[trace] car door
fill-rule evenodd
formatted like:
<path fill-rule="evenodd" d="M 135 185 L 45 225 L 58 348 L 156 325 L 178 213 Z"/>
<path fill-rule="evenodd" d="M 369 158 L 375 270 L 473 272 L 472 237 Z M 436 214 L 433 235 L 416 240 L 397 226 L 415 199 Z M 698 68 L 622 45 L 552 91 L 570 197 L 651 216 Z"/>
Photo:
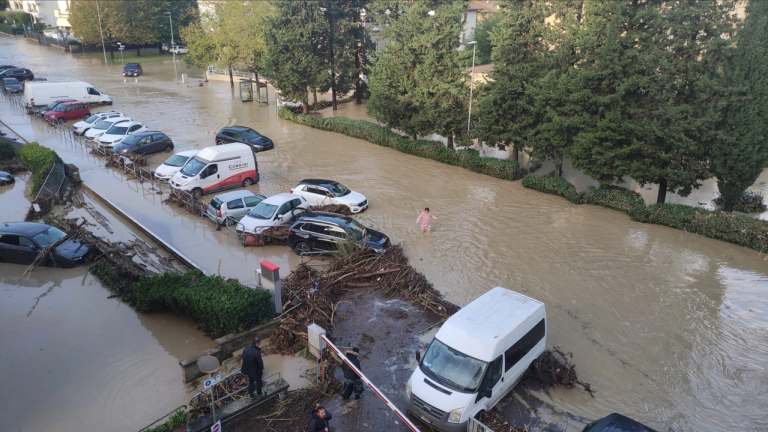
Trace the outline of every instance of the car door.
<path fill-rule="evenodd" d="M 247 144 L 247 142 L 241 134 L 237 132 L 232 132 L 234 141 Z"/>
<path fill-rule="evenodd" d="M 75 105 L 70 105 L 65 109 L 60 118 L 62 118 L 65 120 L 70 120 L 74 119 L 76 114 L 75 109 Z"/>
<path fill-rule="evenodd" d="M 242 198 L 237 198 L 232 200 L 231 200 L 226 203 L 226 211 L 221 215 L 224 217 L 232 217 L 238 220 L 244 216 L 247 212 Z"/>
<path fill-rule="evenodd" d="M 287 201 L 280 206 L 275 217 L 275 225 L 282 225 L 287 224 L 290 220 L 292 216 L 291 212 L 292 208 L 291 201 Z"/>
<path fill-rule="evenodd" d="M 95 103 L 100 101 L 100 97 L 101 95 L 99 91 L 92 87 L 87 87 L 86 92 L 86 94 L 84 98 L 86 102 L 91 103 Z"/>
<path fill-rule="evenodd" d="M 479 388 L 475 401 L 476 404 L 479 404 L 489 408 L 493 406 L 503 397 L 504 393 L 502 390 L 503 382 L 502 374 L 503 366 L 503 361 L 504 355 L 502 354 L 492 361 L 488 366 L 484 377 Z M 484 393 L 484 389 L 490 389 L 490 397 Z"/>
<path fill-rule="evenodd" d="M 152 142 L 152 136 L 147 136 L 140 139 L 134 151 L 134 152 L 140 154 L 145 155 L 153 152 L 152 147 L 153 149 Z"/>
<path fill-rule="evenodd" d="M 324 224 L 313 223 L 310 228 L 312 232 L 309 237 L 309 242 L 313 250 L 325 251 L 334 250 L 333 239 L 329 235 L 328 230 L 332 226 Z"/>
<path fill-rule="evenodd" d="M 233 142 L 233 133 L 230 131 L 223 131 L 218 135 L 220 135 L 220 139 L 225 143 L 229 143 Z"/>
<path fill-rule="evenodd" d="M 318 197 L 320 205 L 327 205 L 334 204 L 335 197 L 327 188 L 323 187 L 317 187 Z"/>
<path fill-rule="evenodd" d="M 4 262 L 29 265 L 35 260 L 38 254 L 37 247 L 31 240 L 23 236 L 12 234 L 4 234 L 0 236 L 0 256 Z"/>
<path fill-rule="evenodd" d="M 341 228 L 337 226 L 328 226 L 325 231 L 325 239 L 327 243 L 325 250 L 334 251 L 338 250 L 338 244 L 347 240 L 348 234 Z"/>
<path fill-rule="evenodd" d="M 200 177 L 200 184 L 201 188 L 207 192 L 215 190 L 219 188 L 220 177 L 218 167 L 216 163 L 207 165 L 201 172 Z"/>
<path fill-rule="evenodd" d="M 161 133 L 162 134 L 154 134 L 152 137 L 152 152 L 161 152 L 165 150 L 166 145 L 170 144 L 170 140 L 166 135 Z"/>

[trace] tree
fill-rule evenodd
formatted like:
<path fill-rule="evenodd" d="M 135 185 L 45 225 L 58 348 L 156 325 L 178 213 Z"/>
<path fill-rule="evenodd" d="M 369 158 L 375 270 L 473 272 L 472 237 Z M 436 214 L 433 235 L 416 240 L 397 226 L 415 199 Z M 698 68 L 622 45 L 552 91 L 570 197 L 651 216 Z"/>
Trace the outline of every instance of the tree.
<path fill-rule="evenodd" d="M 389 41 L 373 65 L 369 85 L 371 94 L 367 108 L 369 115 L 390 126 L 404 131 L 412 135 L 436 133 L 448 138 L 448 148 L 453 148 L 453 136 L 464 131 L 468 90 L 467 77 L 462 67 L 458 50 L 462 25 L 461 18 L 468 5 L 468 1 L 462 0 L 443 1 L 421 0 L 402 7 L 402 12 L 390 10 L 382 30 L 382 37 Z"/>
<path fill-rule="evenodd" d="M 725 90 L 719 100 L 716 111 L 720 114 L 717 124 L 718 137 L 708 151 L 711 172 L 717 177 L 718 188 L 724 201 L 724 210 L 730 213 L 746 189 L 754 183 L 768 163 L 768 3 L 757 1 L 748 3 L 747 15 L 742 28 L 737 31 L 735 38 L 736 46 L 734 54 L 725 64 L 721 76 L 722 86 Z"/>
<path fill-rule="evenodd" d="M 523 2 L 513 0 L 501 4 L 501 10 L 482 21 L 496 21 L 487 44 L 493 46 L 492 57 L 495 69 L 491 72 L 489 82 L 478 87 L 475 120 L 472 136 L 492 145 L 513 145 L 513 159 L 517 161 L 519 157 L 519 149 L 527 146 L 538 125 L 533 89 L 546 74 L 544 58 L 549 49 L 542 40 L 542 32 L 544 28 L 545 10 L 532 0 Z"/>
<path fill-rule="evenodd" d="M 192 67 L 203 68 L 213 65 L 216 61 L 218 56 L 219 48 L 212 33 L 212 29 L 203 26 L 199 20 L 181 29 L 180 34 L 185 41 L 190 52 L 183 57 L 185 64 Z"/>
<path fill-rule="evenodd" d="M 469 36 L 468 40 L 478 42 L 475 46 L 475 62 L 479 65 L 487 64 L 492 62 L 492 52 L 494 44 L 492 33 L 505 17 L 503 13 L 497 12 L 493 13 L 478 14 L 479 18 L 473 33 Z M 504 7 L 517 9 L 526 4 L 526 9 L 536 10 L 540 10 L 535 3 L 530 1 L 520 2 L 503 2 L 499 5 L 510 5 Z M 465 49 L 467 67 L 471 66 L 472 56 L 472 49 Z M 540 22 L 543 22 L 543 17 Z"/>

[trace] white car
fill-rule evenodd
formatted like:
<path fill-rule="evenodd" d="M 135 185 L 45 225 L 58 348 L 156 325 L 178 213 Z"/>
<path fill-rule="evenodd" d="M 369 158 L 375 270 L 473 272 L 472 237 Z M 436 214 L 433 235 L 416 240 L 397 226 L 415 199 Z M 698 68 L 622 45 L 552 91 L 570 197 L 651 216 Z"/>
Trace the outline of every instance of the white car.
<path fill-rule="evenodd" d="M 351 213 L 358 213 L 368 208 L 369 203 L 366 197 L 359 193 L 350 190 L 340 183 L 331 180 L 315 179 L 306 179 L 301 181 L 298 185 L 291 189 L 291 193 L 302 196 L 311 206 L 322 205 L 344 205 L 348 207 Z"/>
<path fill-rule="evenodd" d="M 83 135 L 87 131 L 97 124 L 99 121 L 111 118 L 121 117 L 125 117 L 124 114 L 114 111 L 107 111 L 93 114 L 93 115 L 85 120 L 76 123 L 72 126 L 73 132 L 77 135 Z"/>
<path fill-rule="evenodd" d="M 128 121 L 126 122 L 120 122 L 115 124 L 98 138 L 99 147 L 106 148 L 112 148 L 128 136 L 134 133 L 146 131 L 147 127 L 142 123 L 135 121 Z"/>
<path fill-rule="evenodd" d="M 175 46 L 169 50 L 170 53 L 181 54 L 187 54 L 190 52 L 189 51 L 186 47 L 178 45 Z"/>
<path fill-rule="evenodd" d="M 112 117 L 114 118 L 104 119 L 98 122 L 91 128 L 85 132 L 83 136 L 90 141 L 97 141 L 99 137 L 103 134 L 115 124 L 128 121 L 131 121 L 131 119 L 127 117 Z"/>
<path fill-rule="evenodd" d="M 155 177 L 158 182 L 169 183 L 176 173 L 183 168 L 186 163 L 192 158 L 199 153 L 199 150 L 188 150 L 176 154 L 167 159 L 166 161 L 155 170 Z"/>
<path fill-rule="evenodd" d="M 288 193 L 283 193 L 266 198 L 257 205 L 245 216 L 238 223 L 236 229 L 239 232 L 258 234 L 268 228 L 276 226 L 287 225 L 306 212 L 309 205 L 303 197 Z"/>

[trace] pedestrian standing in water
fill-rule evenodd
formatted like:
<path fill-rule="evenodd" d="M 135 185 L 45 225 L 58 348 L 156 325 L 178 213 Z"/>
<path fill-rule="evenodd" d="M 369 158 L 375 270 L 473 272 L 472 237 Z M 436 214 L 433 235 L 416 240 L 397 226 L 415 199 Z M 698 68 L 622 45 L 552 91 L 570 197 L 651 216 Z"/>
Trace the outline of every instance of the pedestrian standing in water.
<path fill-rule="evenodd" d="M 422 228 L 422 232 L 431 232 L 431 219 L 439 219 L 430 212 L 429 208 L 425 208 L 425 210 L 419 215 L 417 219 L 417 223 L 420 223 Z"/>
<path fill-rule="evenodd" d="M 326 411 L 323 406 L 319 405 L 311 412 L 311 415 L 309 429 L 310 432 L 330 432 L 330 427 L 328 422 L 332 419 L 332 414 Z"/>
<path fill-rule="evenodd" d="M 252 345 L 246 347 L 243 351 L 242 358 L 241 373 L 249 377 L 248 392 L 251 399 L 258 397 L 266 396 L 266 393 L 262 393 L 262 378 L 264 366 L 260 346 L 260 340 L 258 337 L 253 340 Z M 256 391 L 254 395 L 254 385 L 255 383 Z"/>

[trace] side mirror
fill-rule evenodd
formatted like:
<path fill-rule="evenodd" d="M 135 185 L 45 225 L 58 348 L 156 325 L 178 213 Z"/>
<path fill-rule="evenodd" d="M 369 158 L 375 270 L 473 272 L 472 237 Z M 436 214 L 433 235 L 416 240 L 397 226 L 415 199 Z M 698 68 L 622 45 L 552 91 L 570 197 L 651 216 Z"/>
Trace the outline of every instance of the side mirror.
<path fill-rule="evenodd" d="M 482 396 L 486 398 L 491 398 L 492 396 L 492 388 L 490 387 L 485 387 L 482 392 Z"/>
<path fill-rule="evenodd" d="M 416 353 L 416 357 L 417 363 L 420 363 L 421 361 L 421 355 L 420 351 L 417 351 Z"/>

